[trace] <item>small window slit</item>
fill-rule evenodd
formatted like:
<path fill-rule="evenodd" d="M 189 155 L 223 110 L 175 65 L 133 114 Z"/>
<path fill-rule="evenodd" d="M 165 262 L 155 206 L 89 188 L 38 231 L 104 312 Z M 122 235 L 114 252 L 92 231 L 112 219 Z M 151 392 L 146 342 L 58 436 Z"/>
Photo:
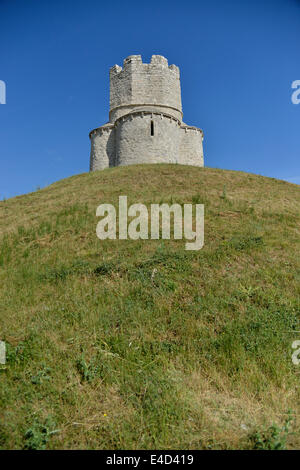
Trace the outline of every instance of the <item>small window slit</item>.
<path fill-rule="evenodd" d="M 151 119 L 151 136 L 154 136 L 154 123 Z"/>

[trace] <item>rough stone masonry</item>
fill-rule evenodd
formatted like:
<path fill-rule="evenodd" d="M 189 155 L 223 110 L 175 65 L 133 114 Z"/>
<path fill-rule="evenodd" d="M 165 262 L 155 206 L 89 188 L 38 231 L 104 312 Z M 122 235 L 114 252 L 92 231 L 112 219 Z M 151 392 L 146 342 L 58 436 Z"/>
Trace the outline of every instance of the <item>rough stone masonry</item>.
<path fill-rule="evenodd" d="M 204 166 L 203 153 L 203 131 L 196 127 L 185 124 L 182 120 L 183 115 L 182 111 L 179 67 L 175 65 L 169 65 L 165 57 L 158 55 L 153 55 L 150 64 L 143 63 L 140 55 L 131 55 L 124 60 L 123 68 L 115 64 L 110 70 L 110 103 L 109 122 L 89 133 L 91 141 L 90 171 L 102 169 L 109 167 L 142 163 L 174 163 L 198 166 Z"/>

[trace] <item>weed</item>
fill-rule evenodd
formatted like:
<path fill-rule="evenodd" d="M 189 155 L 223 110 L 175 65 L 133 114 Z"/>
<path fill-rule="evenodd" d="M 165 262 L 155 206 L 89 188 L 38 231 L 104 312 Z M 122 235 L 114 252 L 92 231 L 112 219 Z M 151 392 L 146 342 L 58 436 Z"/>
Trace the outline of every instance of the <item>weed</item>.
<path fill-rule="evenodd" d="M 55 422 L 49 416 L 43 425 L 36 419 L 30 427 L 26 431 L 24 436 L 25 440 L 24 449 L 27 450 L 45 450 L 48 442 L 52 435 L 57 433 L 60 431 L 55 428 Z"/>
<path fill-rule="evenodd" d="M 290 427 L 293 419 L 290 411 L 287 419 L 282 427 L 274 424 L 269 427 L 265 430 L 258 432 L 256 432 L 250 436 L 250 440 L 253 444 L 253 449 L 260 450 L 285 450 L 288 436 L 290 432 Z"/>

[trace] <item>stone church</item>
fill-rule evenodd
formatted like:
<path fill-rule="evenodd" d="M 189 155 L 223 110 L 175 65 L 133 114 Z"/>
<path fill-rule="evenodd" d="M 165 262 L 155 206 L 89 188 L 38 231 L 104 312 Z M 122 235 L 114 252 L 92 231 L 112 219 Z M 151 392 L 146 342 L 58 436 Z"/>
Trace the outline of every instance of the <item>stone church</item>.
<path fill-rule="evenodd" d="M 115 64 L 110 70 L 110 103 L 109 122 L 91 131 L 89 135 L 91 140 L 90 169 L 92 171 L 114 166 L 144 163 L 174 163 L 198 166 L 204 166 L 203 153 L 203 131 L 196 127 L 185 124 L 182 120 L 183 115 L 182 111 L 179 67 L 173 65 L 169 66 L 166 58 L 159 55 L 153 55 L 149 64 L 143 63 L 140 55 L 131 55 L 124 60 L 123 68 Z"/>

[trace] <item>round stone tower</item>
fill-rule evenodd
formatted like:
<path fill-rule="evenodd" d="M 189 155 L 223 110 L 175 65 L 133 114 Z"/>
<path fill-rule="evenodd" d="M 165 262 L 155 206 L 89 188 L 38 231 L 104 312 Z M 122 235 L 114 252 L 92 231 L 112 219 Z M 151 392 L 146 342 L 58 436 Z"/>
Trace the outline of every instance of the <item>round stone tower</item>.
<path fill-rule="evenodd" d="M 162 56 L 153 55 L 150 64 L 143 64 L 140 55 L 133 55 L 128 57 L 124 60 L 123 69 L 116 65 L 110 69 L 110 121 L 114 121 L 122 116 L 140 108 L 153 110 L 153 108 L 164 113 L 171 115 L 181 121 L 182 117 L 182 111 L 179 68 L 174 65 L 168 66 L 168 60 Z"/>
<path fill-rule="evenodd" d="M 188 126 L 182 122 L 182 111 L 179 68 L 173 64 L 169 66 L 166 58 L 158 55 L 153 55 L 150 64 L 143 63 L 140 55 L 132 55 L 125 59 L 122 67 L 115 65 L 110 70 L 110 105 L 109 122 L 103 126 L 94 130 L 90 133 L 91 143 L 91 160 L 90 169 L 94 170 L 114 166 L 141 163 L 182 163 L 203 166 L 203 157 L 202 144 L 203 134 L 201 130 L 195 127 Z"/>

